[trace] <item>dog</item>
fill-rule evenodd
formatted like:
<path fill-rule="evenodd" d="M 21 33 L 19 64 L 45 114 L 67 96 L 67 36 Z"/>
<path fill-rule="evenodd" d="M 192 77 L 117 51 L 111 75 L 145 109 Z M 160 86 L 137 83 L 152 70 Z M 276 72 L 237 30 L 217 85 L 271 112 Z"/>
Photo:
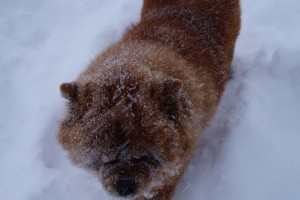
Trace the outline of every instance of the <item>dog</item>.
<path fill-rule="evenodd" d="M 114 196 L 137 200 L 169 200 L 173 198 L 178 183 L 188 164 L 194 149 L 203 129 L 208 125 L 217 107 L 230 74 L 230 69 L 236 40 L 238 36 L 240 27 L 240 9 L 239 0 L 144 0 L 140 22 L 130 27 L 123 36 L 120 41 L 114 44 L 92 61 L 85 71 L 80 74 L 77 80 L 71 83 L 63 83 L 60 88 L 63 97 L 68 100 L 66 116 L 59 126 L 58 139 L 63 148 L 67 151 L 70 159 L 74 164 L 91 172 L 99 179 L 105 189 Z"/>

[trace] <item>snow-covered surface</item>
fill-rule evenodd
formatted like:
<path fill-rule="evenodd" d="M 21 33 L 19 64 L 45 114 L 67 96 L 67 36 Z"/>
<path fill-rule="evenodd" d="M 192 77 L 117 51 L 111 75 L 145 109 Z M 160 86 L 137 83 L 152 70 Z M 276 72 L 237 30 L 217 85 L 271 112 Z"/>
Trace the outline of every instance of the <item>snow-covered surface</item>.
<path fill-rule="evenodd" d="M 19 200 L 98 200 L 110 199 L 102 189 L 97 180 L 86 172 L 71 165 L 56 140 L 57 122 L 63 118 L 65 101 L 60 97 L 59 88 L 60 83 L 74 80 L 94 56 L 120 37 L 127 25 L 138 20 L 142 0 L 83 0 L 79 1 L 63 0 L 42 1 L 36 0 L 0 0 L 0 178 L 0 199 Z M 179 187 L 175 199 L 205 200 L 296 200 L 300 199 L 300 116 L 300 36 L 300 4 L 298 0 L 262 0 L 258 1 L 242 0 L 242 29 L 236 48 L 233 79 L 229 83 L 215 119 L 207 130 Z"/>

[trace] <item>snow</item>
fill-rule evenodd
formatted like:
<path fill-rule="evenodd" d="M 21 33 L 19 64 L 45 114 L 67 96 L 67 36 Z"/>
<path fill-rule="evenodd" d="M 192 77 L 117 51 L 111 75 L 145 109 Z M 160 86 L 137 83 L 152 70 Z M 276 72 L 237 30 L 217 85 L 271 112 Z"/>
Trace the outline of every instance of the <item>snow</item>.
<path fill-rule="evenodd" d="M 56 136 L 58 121 L 63 118 L 65 102 L 59 93 L 59 84 L 74 80 L 91 59 L 113 42 L 118 40 L 127 26 L 139 20 L 139 13 L 142 4 L 141 0 L 87 0 L 77 1 L 63 0 L 41 1 L 33 0 L 21 1 L 13 0 L 7 1 L 1 0 L 0 5 L 0 165 L 0 198 L 13 200 L 58 199 L 73 199 L 98 200 L 112 199 L 102 190 L 99 181 L 85 171 L 72 166 L 67 159 L 66 154 L 57 143 Z M 300 131 L 300 104 L 300 59 L 299 55 L 300 49 L 300 3 L 296 0 L 264 0 L 258 1 L 242 0 L 242 29 L 236 47 L 233 78 L 228 84 L 220 106 L 215 117 L 200 143 L 183 179 L 178 189 L 175 199 L 240 200 L 283 200 L 300 200 Z"/>

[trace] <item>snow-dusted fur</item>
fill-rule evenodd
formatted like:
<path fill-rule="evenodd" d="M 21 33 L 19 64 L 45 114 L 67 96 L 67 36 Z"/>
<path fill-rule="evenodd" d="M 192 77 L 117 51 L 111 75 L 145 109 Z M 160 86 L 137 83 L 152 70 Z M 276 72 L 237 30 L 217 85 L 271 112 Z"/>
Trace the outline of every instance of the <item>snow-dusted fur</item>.
<path fill-rule="evenodd" d="M 73 163 L 89 170 L 98 177 L 107 191 L 116 196 L 124 196 L 138 200 L 146 199 L 167 200 L 172 199 L 176 186 L 190 159 L 194 148 L 199 136 L 210 120 L 218 104 L 226 82 L 229 76 L 235 41 L 238 35 L 240 23 L 239 0 L 145 0 L 140 23 L 131 27 L 119 42 L 113 45 L 91 62 L 90 66 L 84 71 L 74 83 L 66 83 L 61 85 L 62 95 L 69 100 L 68 111 L 65 120 L 61 123 L 58 135 L 59 141 L 68 153 Z M 130 195 L 121 195 L 116 186 L 118 182 L 128 180 L 135 182 Z"/>

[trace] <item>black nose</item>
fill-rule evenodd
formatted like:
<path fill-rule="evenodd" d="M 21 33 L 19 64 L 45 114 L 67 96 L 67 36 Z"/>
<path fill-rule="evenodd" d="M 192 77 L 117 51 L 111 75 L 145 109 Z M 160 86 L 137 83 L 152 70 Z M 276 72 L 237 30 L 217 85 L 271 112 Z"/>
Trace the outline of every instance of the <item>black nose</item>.
<path fill-rule="evenodd" d="M 118 192 L 121 197 L 129 196 L 130 195 L 134 195 L 136 192 L 137 188 L 137 184 L 135 180 L 121 180 L 117 181 L 117 182 L 115 186 L 116 191 Z"/>

